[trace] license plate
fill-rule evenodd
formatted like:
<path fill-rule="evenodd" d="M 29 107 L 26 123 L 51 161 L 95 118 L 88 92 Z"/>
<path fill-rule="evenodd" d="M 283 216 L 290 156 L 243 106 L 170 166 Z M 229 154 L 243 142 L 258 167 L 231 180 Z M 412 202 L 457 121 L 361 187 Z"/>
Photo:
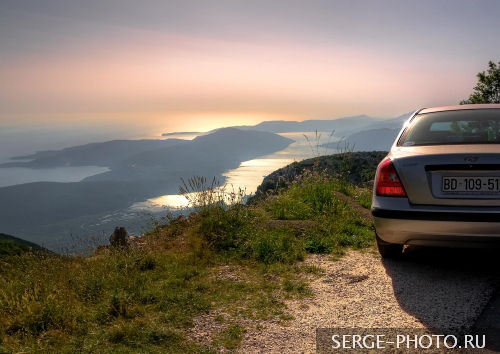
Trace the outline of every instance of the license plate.
<path fill-rule="evenodd" d="M 468 176 L 466 177 L 451 176 L 447 176 L 442 178 L 442 192 L 469 193 L 474 192 L 478 194 L 491 194 L 500 192 L 500 177 L 485 176 L 477 177 Z"/>

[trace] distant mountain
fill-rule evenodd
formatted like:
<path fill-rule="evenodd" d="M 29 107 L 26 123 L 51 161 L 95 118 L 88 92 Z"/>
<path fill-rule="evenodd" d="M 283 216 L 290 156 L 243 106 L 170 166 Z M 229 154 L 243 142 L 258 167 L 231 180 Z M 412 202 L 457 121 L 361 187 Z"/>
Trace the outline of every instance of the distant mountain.
<path fill-rule="evenodd" d="M 179 136 L 188 135 L 201 134 L 201 132 L 188 132 L 184 131 L 182 132 L 177 132 L 163 133 L 162 136 Z"/>
<path fill-rule="evenodd" d="M 410 118 L 413 113 L 414 112 L 409 112 L 395 118 L 383 120 L 374 123 L 365 128 L 368 129 L 377 129 L 382 128 L 397 129 L 401 129 L 404 123 Z"/>
<path fill-rule="evenodd" d="M 364 115 L 358 115 L 360 116 L 355 116 L 329 120 L 307 120 L 299 122 L 291 121 L 268 121 L 260 123 L 248 129 L 265 131 L 277 133 L 282 132 L 302 132 L 323 131 L 331 131 L 335 130 L 337 136 L 341 136 L 346 134 L 350 134 L 378 121 L 378 119 Z"/>
<path fill-rule="evenodd" d="M 292 121 L 266 121 L 253 126 L 236 127 L 240 129 L 251 129 L 269 131 L 277 133 L 282 132 L 286 132 L 335 131 L 335 137 L 344 137 L 343 141 L 348 142 L 349 146 L 354 146 L 354 151 L 386 151 L 389 149 L 405 121 L 411 116 L 412 111 L 394 118 L 385 119 L 379 118 L 375 118 L 364 115 L 348 117 L 331 120 L 308 120 L 300 122 Z M 332 142 L 321 145 L 325 147 L 336 149 L 344 143 Z"/>
<path fill-rule="evenodd" d="M 335 149 L 339 146 L 344 146 L 344 140 L 355 151 L 388 151 L 392 145 L 397 135 L 401 129 L 405 121 L 410 117 L 411 113 L 408 113 L 395 118 L 372 123 L 363 129 L 348 136 L 341 142 L 335 142 L 321 145 L 322 146 Z"/>
<path fill-rule="evenodd" d="M 392 140 L 390 135 L 401 126 L 406 117 L 384 120 L 363 116 L 358 116 L 328 121 L 314 120 L 300 122 L 268 121 L 252 127 L 222 128 L 200 136 L 192 140 L 175 139 L 157 140 L 118 140 L 77 146 L 56 151 L 42 151 L 31 155 L 18 157 L 16 161 L 5 164 L 0 167 L 17 167 L 44 168 L 64 166 L 84 166 L 91 165 L 108 167 L 110 171 L 86 178 L 84 181 L 71 183 L 39 182 L 0 188 L 0 200 L 9 202 L 0 203 L 0 225 L 4 233 L 28 235 L 32 241 L 45 243 L 49 248 L 74 234 L 96 235 L 105 231 L 102 222 L 113 222 L 115 213 L 130 213 L 128 207 L 135 203 L 160 195 L 177 193 L 181 178 L 188 178 L 194 176 L 216 177 L 223 180 L 222 173 L 236 167 L 242 162 L 285 149 L 294 141 L 271 132 L 335 131 L 335 135 L 365 144 L 357 143 L 357 149 L 376 150 L 387 150 L 381 144 Z"/>
<path fill-rule="evenodd" d="M 376 129 L 364 130 L 360 132 L 353 134 L 346 138 L 346 141 L 353 147 L 354 151 L 388 151 L 392 145 L 400 129 L 380 128 Z"/>
<path fill-rule="evenodd" d="M 280 120 L 272 121 L 265 121 L 253 126 L 235 126 L 231 127 L 243 130 L 261 131 L 275 133 L 300 132 L 304 132 L 325 131 L 330 132 L 335 130 L 336 136 L 342 136 L 350 134 L 364 128 L 365 127 L 383 120 L 382 118 L 376 118 L 365 115 L 360 115 L 327 120 L 319 120 L 289 121 Z M 164 136 L 178 135 L 183 134 L 192 134 L 195 132 L 178 132 L 176 133 L 165 133 Z"/>
<path fill-rule="evenodd" d="M 222 128 L 210 134 L 197 137 L 191 141 L 165 148 L 143 152 L 130 157 L 113 166 L 111 171 L 86 178 L 85 181 L 119 180 L 156 180 L 161 179 L 168 175 L 179 175 L 183 177 L 188 177 L 194 175 L 218 175 L 231 168 L 236 168 L 241 162 L 278 151 L 283 149 L 293 142 L 293 140 L 268 132 L 243 130 L 234 128 Z"/>
<path fill-rule="evenodd" d="M 0 164 L 0 167 L 16 167 L 39 168 L 47 168 L 69 166 L 96 166 L 109 167 L 117 162 L 139 153 L 151 150 L 167 147 L 186 142 L 186 140 L 180 139 L 167 139 L 163 140 L 116 140 L 105 142 L 88 144 L 66 148 L 61 150 L 45 151 L 40 151 L 32 155 L 20 156 L 12 158 L 12 160 L 32 160 L 30 161 L 16 161 Z"/>
<path fill-rule="evenodd" d="M 4 256 L 17 255 L 26 252 L 30 250 L 46 250 L 40 246 L 36 244 L 13 236 L 0 233 L 0 258 Z"/>
<path fill-rule="evenodd" d="M 54 249 L 56 244 L 62 244 L 64 235 L 71 241 L 69 235 L 73 232 L 84 232 L 89 235 L 89 227 L 93 227 L 94 232 L 101 232 L 98 220 L 105 219 L 117 212 L 126 209 L 133 204 L 160 195 L 178 193 L 181 178 L 188 178 L 194 176 L 216 177 L 223 181 L 221 174 L 229 169 L 238 167 L 241 162 L 281 150 L 291 144 L 293 140 L 271 133 L 255 131 L 246 131 L 233 128 L 226 128 L 200 137 L 164 148 L 149 150 L 130 156 L 123 160 L 113 163 L 109 172 L 90 177 L 81 182 L 64 183 L 52 182 L 38 182 L 0 188 L 0 200 L 9 202 L 0 203 L 0 225 L 5 233 L 30 235 L 30 240 L 43 242 Z M 61 225 L 73 225 L 70 229 Z"/>

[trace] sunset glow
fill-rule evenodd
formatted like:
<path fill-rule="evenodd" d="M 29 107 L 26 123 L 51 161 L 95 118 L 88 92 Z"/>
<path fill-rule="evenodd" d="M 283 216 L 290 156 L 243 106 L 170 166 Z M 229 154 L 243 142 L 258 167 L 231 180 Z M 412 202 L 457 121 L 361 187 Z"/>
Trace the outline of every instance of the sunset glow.
<path fill-rule="evenodd" d="M 5 124 L 42 121 L 120 122 L 129 125 L 151 126 L 150 131 L 196 130 L 205 131 L 219 126 L 249 124 L 272 119 L 296 120 L 332 118 L 365 113 L 376 116 L 395 116 L 421 106 L 452 104 L 467 96 L 474 82 L 474 74 L 487 60 L 499 55 L 497 46 L 491 46 L 477 55 L 472 48 L 460 48 L 461 36 L 450 37 L 450 30 L 443 31 L 436 37 L 431 30 L 452 25 L 466 37 L 483 31 L 461 21 L 463 14 L 435 5 L 435 11 L 447 11 L 447 17 L 438 23 L 436 14 L 428 13 L 428 6 L 410 5 L 406 7 L 387 1 L 376 7 L 361 1 L 357 12 L 344 1 L 317 4 L 331 17 L 328 21 L 319 12 L 302 18 L 292 9 L 271 21 L 268 14 L 263 18 L 244 12 L 232 12 L 230 3 L 222 2 L 214 8 L 199 9 L 199 2 L 173 7 L 154 1 L 149 9 L 139 8 L 132 2 L 125 1 L 120 14 L 114 15 L 115 7 L 96 3 L 83 10 L 80 6 L 61 5 L 58 11 L 33 6 L 9 5 L 3 12 L 0 76 L 0 119 Z M 421 19 L 423 25 L 413 28 L 396 15 L 425 14 Z M 235 10 L 264 10 L 264 3 L 244 4 L 233 5 Z M 163 23 L 155 14 L 155 9 L 174 12 Z M 472 47 L 487 47 L 487 38 L 495 34 L 489 29 L 483 42 L 474 43 Z M 483 12 L 493 3 L 482 2 L 472 11 Z M 391 21 L 385 26 L 371 27 L 383 20 Z M 176 11 L 184 15 L 182 20 L 175 20 Z M 382 10 L 390 7 L 396 12 L 391 15 Z M 341 29 L 337 23 L 350 21 Z M 469 9 L 469 3 L 464 1 L 461 6 Z M 295 9 L 300 8 L 300 3 L 294 3 Z"/>

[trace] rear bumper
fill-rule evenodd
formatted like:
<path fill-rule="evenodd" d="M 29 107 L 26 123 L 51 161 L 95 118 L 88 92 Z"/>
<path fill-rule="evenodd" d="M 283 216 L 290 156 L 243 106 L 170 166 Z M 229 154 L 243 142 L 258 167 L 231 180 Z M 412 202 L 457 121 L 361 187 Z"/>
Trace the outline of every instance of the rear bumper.
<path fill-rule="evenodd" d="M 481 247 L 500 246 L 500 212 L 475 213 L 465 212 L 460 212 L 397 210 L 373 208 L 372 213 L 377 234 L 382 240 L 391 243 L 402 244 L 448 246 Z"/>

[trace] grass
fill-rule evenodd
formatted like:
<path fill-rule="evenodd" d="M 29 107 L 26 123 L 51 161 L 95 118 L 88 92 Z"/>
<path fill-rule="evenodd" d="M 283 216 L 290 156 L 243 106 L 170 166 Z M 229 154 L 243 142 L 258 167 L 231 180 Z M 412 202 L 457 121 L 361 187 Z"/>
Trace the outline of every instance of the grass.
<path fill-rule="evenodd" d="M 228 327 L 219 332 L 213 342 L 214 347 L 218 347 L 222 346 L 228 349 L 236 349 L 242 341 L 245 330 L 244 328 L 237 324 Z"/>
<path fill-rule="evenodd" d="M 373 194 L 371 186 L 370 187 L 366 186 L 364 187 L 358 186 L 348 183 L 344 181 L 338 181 L 337 186 L 337 191 L 349 196 L 363 207 L 369 209 L 371 205 L 372 201 Z"/>
<path fill-rule="evenodd" d="M 307 172 L 307 174 L 293 182 L 288 188 L 282 190 L 275 196 L 266 199 L 262 204 L 269 214 L 276 219 L 285 220 L 311 220 L 315 221 L 315 227 L 307 231 L 301 238 L 305 252 L 322 254 L 340 252 L 344 247 L 363 248 L 368 247 L 372 244 L 374 235 L 372 223 L 362 218 L 352 205 L 338 197 L 334 192 L 339 192 L 352 197 L 361 204 L 371 204 L 371 192 L 366 189 L 357 187 L 341 180 L 330 178 L 321 173 L 315 173 Z"/>
<path fill-rule="evenodd" d="M 199 212 L 188 218 L 181 218 L 160 225 L 142 238 L 143 244 L 123 249 L 100 248 L 92 257 L 61 256 L 49 253 L 17 252 L 0 258 L 0 352 L 38 351 L 43 352 L 212 352 L 221 347 L 232 350 L 238 347 L 246 332 L 238 320 L 255 320 L 278 319 L 285 322 L 293 319 L 285 305 L 285 299 L 312 296 L 308 278 L 322 275 L 322 269 L 299 263 L 310 253 L 340 255 L 345 248 L 366 248 L 373 244 L 374 235 L 371 223 L 363 219 L 351 205 L 338 198 L 335 193 L 342 192 L 367 205 L 369 198 L 368 191 L 328 177 L 322 173 L 307 173 L 278 194 L 251 206 L 243 205 L 237 196 L 231 206 L 218 200 L 196 206 Z M 187 332 L 196 317 L 215 310 L 228 314 L 228 318 L 218 318 L 226 326 L 208 342 L 200 344 L 189 339 Z M 282 225 L 270 226 L 270 220 L 282 220 Z M 297 224 L 287 225 L 291 219 Z"/>
<path fill-rule="evenodd" d="M 8 235 L 0 233 L 0 258 L 8 256 L 17 255 L 24 253 L 31 250 L 35 251 L 50 252 L 38 245 L 25 240 L 20 239 L 13 236 Z"/>

